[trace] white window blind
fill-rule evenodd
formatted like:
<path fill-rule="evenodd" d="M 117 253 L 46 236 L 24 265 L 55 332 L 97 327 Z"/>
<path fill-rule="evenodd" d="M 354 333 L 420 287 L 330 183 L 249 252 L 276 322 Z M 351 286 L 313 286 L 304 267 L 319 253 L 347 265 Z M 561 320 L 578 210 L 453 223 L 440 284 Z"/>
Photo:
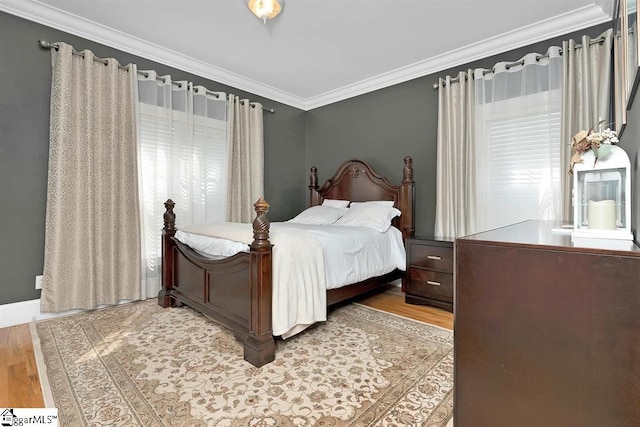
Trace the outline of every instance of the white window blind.
<path fill-rule="evenodd" d="M 168 118 L 168 110 L 140 103 L 140 117 L 139 130 L 142 155 L 142 166 L 145 187 L 144 194 L 155 194 L 164 199 L 169 198 L 180 199 L 182 195 L 189 193 L 196 194 L 199 202 L 194 205 L 194 214 L 209 222 L 217 222 L 224 221 L 228 149 L 226 138 L 226 123 L 220 120 L 194 116 L 191 137 L 187 136 L 187 121 L 184 113 L 173 113 L 173 119 Z M 190 201 L 182 200 L 190 204 Z"/>
<path fill-rule="evenodd" d="M 530 219 L 557 219 L 560 212 L 560 91 L 556 89 L 487 103 L 478 106 L 478 176 L 479 196 L 478 223 L 480 229 L 487 230 Z"/>

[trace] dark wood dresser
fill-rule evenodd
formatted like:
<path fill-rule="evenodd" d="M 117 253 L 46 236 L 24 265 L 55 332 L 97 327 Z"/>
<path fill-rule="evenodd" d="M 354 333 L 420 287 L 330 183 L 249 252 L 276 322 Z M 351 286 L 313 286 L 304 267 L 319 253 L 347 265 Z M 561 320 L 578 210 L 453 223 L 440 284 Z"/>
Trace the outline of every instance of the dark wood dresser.
<path fill-rule="evenodd" d="M 407 240 L 406 247 L 407 266 L 403 286 L 405 293 L 405 302 L 412 304 L 423 304 L 437 307 L 453 312 L 453 268 L 454 264 L 453 255 L 453 239 L 430 237 L 417 237 Z"/>
<path fill-rule="evenodd" d="M 554 222 L 529 221 L 487 232 L 456 239 L 456 266 L 454 348 L 454 425 L 458 427 L 601 426 L 613 427 L 640 426 L 640 249 L 631 242 L 595 239 L 572 241 L 571 235 L 553 232 Z"/>

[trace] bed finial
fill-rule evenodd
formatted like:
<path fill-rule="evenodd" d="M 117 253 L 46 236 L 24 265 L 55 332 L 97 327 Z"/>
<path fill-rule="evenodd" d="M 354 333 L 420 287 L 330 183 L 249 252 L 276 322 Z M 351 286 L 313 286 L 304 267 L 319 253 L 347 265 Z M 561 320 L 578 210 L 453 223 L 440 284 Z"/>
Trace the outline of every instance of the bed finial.
<path fill-rule="evenodd" d="M 312 189 L 317 189 L 318 187 L 317 167 L 313 166 L 310 169 L 311 172 L 310 177 L 310 184 L 309 188 Z"/>
<path fill-rule="evenodd" d="M 322 204 L 322 199 L 320 195 L 317 190 L 319 189 L 317 172 L 317 168 L 313 165 L 310 169 L 310 175 L 309 196 L 309 206 L 314 206 Z"/>
<path fill-rule="evenodd" d="M 254 205 L 255 210 L 257 215 L 253 222 L 253 226 L 254 240 L 251 246 L 270 246 L 269 240 L 268 242 L 270 222 L 266 215 L 269 209 L 269 204 L 262 198 L 260 198 Z"/>
<path fill-rule="evenodd" d="M 405 165 L 403 171 L 403 182 L 406 183 L 411 183 L 413 180 L 413 172 L 412 161 L 412 157 L 408 156 L 404 158 L 404 160 Z"/>
<path fill-rule="evenodd" d="M 172 209 L 175 207 L 175 203 L 170 198 L 164 204 L 166 210 L 163 216 L 164 222 L 164 230 L 169 231 L 167 232 L 175 231 L 175 222 L 176 216 Z"/>

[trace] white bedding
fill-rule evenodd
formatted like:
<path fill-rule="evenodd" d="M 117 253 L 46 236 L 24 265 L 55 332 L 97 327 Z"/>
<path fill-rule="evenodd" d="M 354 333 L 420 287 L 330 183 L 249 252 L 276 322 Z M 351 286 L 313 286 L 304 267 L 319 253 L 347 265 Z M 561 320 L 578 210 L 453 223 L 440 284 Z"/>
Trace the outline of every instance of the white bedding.
<path fill-rule="evenodd" d="M 390 227 L 384 234 L 369 227 L 330 225 L 308 225 L 287 223 L 281 225 L 303 229 L 314 235 L 322 245 L 324 258 L 326 285 L 326 289 L 333 289 L 358 282 L 371 277 L 383 275 L 396 269 L 405 270 L 405 251 L 401 233 L 396 227 Z"/>
<path fill-rule="evenodd" d="M 269 240 L 273 245 L 273 293 L 272 322 L 273 334 L 288 338 L 314 323 L 326 320 L 326 289 L 333 289 L 391 272 L 395 269 L 405 270 L 405 252 L 400 231 L 392 226 L 385 234 L 367 227 L 331 225 L 312 225 L 288 223 L 271 223 Z M 187 226 L 176 232 L 176 239 L 198 251 L 214 257 L 229 256 L 240 251 L 248 251 L 248 245 L 253 239 L 252 224 L 226 223 Z"/>

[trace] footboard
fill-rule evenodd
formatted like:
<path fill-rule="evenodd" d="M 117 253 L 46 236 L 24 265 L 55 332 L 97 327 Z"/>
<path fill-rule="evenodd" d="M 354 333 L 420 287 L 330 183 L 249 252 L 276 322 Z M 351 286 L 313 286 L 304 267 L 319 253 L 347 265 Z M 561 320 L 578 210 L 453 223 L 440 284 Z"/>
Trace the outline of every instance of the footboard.
<path fill-rule="evenodd" d="M 185 304 L 214 319 L 232 330 L 237 339 L 244 344 L 244 359 L 258 367 L 275 360 L 275 344 L 272 332 L 272 246 L 269 241 L 269 221 L 266 216 L 269 206 L 265 200 L 261 199 L 255 203 L 256 217 L 253 223 L 253 239 L 249 253 L 243 253 L 219 260 L 212 260 L 201 255 L 174 239 L 175 227 L 174 201 L 168 200 L 165 204 L 164 224 L 162 243 L 162 288 L 158 296 L 158 304 L 163 307 Z"/>

